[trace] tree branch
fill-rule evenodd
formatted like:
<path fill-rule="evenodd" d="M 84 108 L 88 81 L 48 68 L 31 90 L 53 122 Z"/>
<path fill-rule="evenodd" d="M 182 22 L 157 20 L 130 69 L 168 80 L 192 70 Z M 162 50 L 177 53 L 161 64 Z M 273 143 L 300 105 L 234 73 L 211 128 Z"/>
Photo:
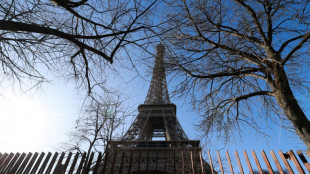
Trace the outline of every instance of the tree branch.
<path fill-rule="evenodd" d="M 33 24 L 28 24 L 19 22 L 7 21 L 0 20 L 0 30 L 7 30 L 17 32 L 15 31 L 31 32 L 43 34 L 47 34 L 56 36 L 60 38 L 65 39 L 73 43 L 79 47 L 90 51 L 102 57 L 111 63 L 113 63 L 113 62 L 112 58 L 108 56 L 104 53 L 78 40 L 75 35 L 71 35 L 58 30 Z"/>
<path fill-rule="evenodd" d="M 234 0 L 237 2 L 244 7 L 245 7 L 250 14 L 254 20 L 255 25 L 258 31 L 258 32 L 262 38 L 265 44 L 269 46 L 268 41 L 266 37 L 262 28 L 261 29 L 261 24 L 260 24 L 257 16 L 255 12 L 249 5 L 245 4 L 243 0 Z"/>
<path fill-rule="evenodd" d="M 306 33 L 308 34 L 305 34 L 303 38 L 298 44 L 298 45 L 295 46 L 283 60 L 282 62 L 282 66 L 285 65 L 286 62 L 291 58 L 293 54 L 301 48 L 302 48 L 303 44 L 307 42 L 308 41 L 310 37 L 310 33 Z"/>
<path fill-rule="evenodd" d="M 257 72 L 262 72 L 263 68 L 250 68 L 247 70 L 238 70 L 231 72 L 223 72 L 214 74 L 202 75 L 198 75 L 191 72 L 191 71 L 180 65 L 178 65 L 181 69 L 191 76 L 197 78 L 203 79 L 204 78 L 215 78 L 220 77 L 235 76 Z"/>

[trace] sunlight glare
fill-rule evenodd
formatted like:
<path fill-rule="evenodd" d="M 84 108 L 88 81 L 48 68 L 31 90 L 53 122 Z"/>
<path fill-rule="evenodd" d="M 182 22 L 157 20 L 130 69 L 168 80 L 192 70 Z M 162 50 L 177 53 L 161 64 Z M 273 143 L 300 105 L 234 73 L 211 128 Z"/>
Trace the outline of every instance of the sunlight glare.
<path fill-rule="evenodd" d="M 44 129 L 47 125 L 46 116 L 46 109 L 37 101 L 27 96 L 13 95 L 8 96 L 10 97 L 1 98 L 0 101 L 0 148 L 2 152 L 8 152 L 35 151 L 35 149 L 42 139 L 45 131 Z"/>

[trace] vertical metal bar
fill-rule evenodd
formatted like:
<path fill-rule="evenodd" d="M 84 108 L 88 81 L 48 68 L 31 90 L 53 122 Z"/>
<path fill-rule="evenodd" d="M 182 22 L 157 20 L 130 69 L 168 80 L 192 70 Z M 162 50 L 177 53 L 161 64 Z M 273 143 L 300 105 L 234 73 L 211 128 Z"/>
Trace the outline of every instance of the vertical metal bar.
<path fill-rule="evenodd" d="M 138 161 L 138 165 L 137 168 L 138 174 L 140 171 L 140 161 L 141 155 L 141 151 L 139 151 Z"/>
<path fill-rule="evenodd" d="M 16 153 L 10 162 L 7 166 L 4 166 L 5 170 L 4 168 L 3 173 L 9 173 L 10 171 L 13 167 L 20 155 L 20 153 Z"/>
<path fill-rule="evenodd" d="M 270 174 L 273 174 L 274 173 L 271 165 L 266 155 L 264 150 L 262 150 L 261 155 L 262 153 L 263 160 L 264 160 L 268 170 Z"/>
<path fill-rule="evenodd" d="M 208 154 L 209 160 L 211 169 L 211 173 L 214 174 L 214 172 L 212 160 L 210 152 L 210 151 L 209 149 Z"/>
<path fill-rule="evenodd" d="M 101 173 L 104 174 L 105 173 L 108 160 L 109 156 L 109 151 L 111 150 L 107 149 L 106 148 L 106 153 L 105 154 L 103 167 Z"/>
<path fill-rule="evenodd" d="M 259 174 L 263 174 L 263 172 L 260 164 L 256 155 L 256 154 L 254 150 L 252 150 L 252 154 L 256 164 L 259 172 L 261 173 Z"/>
<path fill-rule="evenodd" d="M 241 162 L 240 163 L 240 159 L 237 151 L 236 149 L 235 154 L 238 164 L 240 171 L 241 174 L 245 174 L 244 173 Z"/>
<path fill-rule="evenodd" d="M 280 174 L 284 174 L 284 172 L 281 165 L 280 164 L 273 150 L 270 151 L 272 152 L 270 152 L 273 159 Z"/>
<path fill-rule="evenodd" d="M 110 173 L 113 174 L 114 172 L 115 164 L 116 162 L 117 152 L 118 151 L 114 150 L 114 155 L 111 168 Z"/>
<path fill-rule="evenodd" d="M 250 172 L 252 174 L 254 174 L 250 161 L 246 152 L 246 151 L 245 149 L 244 154 L 245 158 Z"/>
<path fill-rule="evenodd" d="M 85 163 L 85 164 L 83 168 L 83 172 L 82 173 L 84 174 L 88 174 L 90 170 L 91 165 L 94 157 L 94 152 L 91 152 L 90 159 L 89 157 L 88 162 L 86 158 Z"/>
<path fill-rule="evenodd" d="M 218 149 L 217 151 L 217 156 L 218 158 L 221 171 L 222 174 L 224 174 L 224 172 L 221 159 Z"/>
<path fill-rule="evenodd" d="M 19 173 L 23 173 L 23 171 L 26 166 L 32 155 L 32 153 L 28 153 L 28 154 L 25 159 L 16 173 L 19 174 Z"/>
<path fill-rule="evenodd" d="M 149 152 L 147 148 L 146 153 L 147 153 L 146 166 L 146 174 L 148 174 L 148 173 L 149 169 L 148 171 L 149 163 Z"/>
<path fill-rule="evenodd" d="M 202 151 L 200 148 L 199 152 L 200 160 L 202 173 L 203 174 L 205 173 L 204 168 L 203 162 L 204 162 L 203 158 L 202 157 Z"/>
<path fill-rule="evenodd" d="M 24 172 L 22 173 L 29 173 L 31 169 L 32 168 L 35 161 L 39 154 L 36 152 L 35 153 L 30 161 L 27 166 Z"/>
<path fill-rule="evenodd" d="M 176 164 L 175 160 L 176 162 L 175 154 L 175 150 L 174 148 L 173 153 L 174 153 L 173 158 L 174 172 L 174 174 L 176 174 Z"/>
<path fill-rule="evenodd" d="M 57 158 L 58 154 L 56 151 L 52 159 L 46 172 L 44 173 L 49 174 L 50 173 L 52 169 Z"/>
<path fill-rule="evenodd" d="M 226 151 L 226 155 L 229 165 L 231 173 L 232 174 L 234 174 L 233 168 L 231 162 L 230 157 L 228 151 Z"/>
<path fill-rule="evenodd" d="M 38 174 L 43 174 L 43 173 L 48 162 L 52 154 L 53 153 L 49 152 L 46 157 L 42 165 L 41 166 L 39 171 Z"/>
<path fill-rule="evenodd" d="M 290 174 L 294 174 L 294 172 L 293 172 L 291 167 L 287 161 L 286 158 L 281 150 L 278 151 L 280 157 L 282 160 L 287 170 Z"/>
<path fill-rule="evenodd" d="M 87 155 L 86 152 L 84 152 L 80 161 L 80 163 L 76 172 L 74 173 L 78 174 L 81 173 L 81 172 L 83 168 L 84 163 L 87 163 L 86 156 Z"/>
<path fill-rule="evenodd" d="M 13 158 L 7 166 L 5 170 L 4 169 L 4 173 L 10 173 L 10 171 L 13 167 L 20 155 L 20 153 L 16 153 Z"/>
<path fill-rule="evenodd" d="M 310 166 L 307 160 L 300 150 L 298 150 L 297 153 L 299 157 L 308 171 L 310 174 Z"/>
<path fill-rule="evenodd" d="M 19 158 L 17 162 L 15 164 L 12 170 L 11 169 L 11 173 L 16 173 L 16 172 L 20 166 L 22 162 L 26 156 L 25 152 L 24 154 L 23 152 L 22 154 Z"/>
<path fill-rule="evenodd" d="M 6 153 L 2 155 L 0 159 L 0 167 L 1 167 L 3 162 L 4 162 L 8 155 L 7 153 Z"/>
<path fill-rule="evenodd" d="M 72 174 L 74 171 L 75 166 L 77 162 L 79 155 L 79 153 L 77 152 L 72 163 L 68 174 Z"/>
<path fill-rule="evenodd" d="M 158 170 L 158 154 L 157 153 L 158 151 L 156 149 L 155 156 L 155 162 L 156 162 L 155 167 L 155 171 L 157 174 Z"/>
<path fill-rule="evenodd" d="M 184 155 L 184 150 L 182 150 L 182 173 L 185 174 L 185 168 Z"/>
<path fill-rule="evenodd" d="M 122 172 L 124 164 L 123 165 L 124 161 L 125 151 L 123 151 L 122 155 L 121 162 L 119 170 L 119 174 L 122 174 Z"/>
<path fill-rule="evenodd" d="M 6 159 L 4 161 L 2 165 L 1 167 L 0 165 L 0 172 L 4 172 L 5 169 L 11 160 L 14 156 L 14 153 L 10 153 Z"/>
<path fill-rule="evenodd" d="M 58 160 L 58 161 L 54 169 L 53 174 L 57 174 L 61 172 L 63 168 L 62 161 L 65 155 L 65 154 L 63 151 L 59 159 Z"/>
<path fill-rule="evenodd" d="M 35 174 L 39 167 L 40 163 L 41 163 L 43 158 L 45 154 L 46 153 L 42 152 L 39 157 L 34 166 L 31 172 L 29 173 L 31 174 Z"/>
<path fill-rule="evenodd" d="M 103 156 L 101 151 L 100 153 L 99 151 L 99 153 L 95 166 L 93 170 L 93 173 L 96 174 L 98 173 L 98 169 L 101 162 L 102 156 Z"/>
<path fill-rule="evenodd" d="M 190 152 L 191 161 L 192 171 L 193 174 L 195 173 L 194 166 L 193 153 L 192 149 Z"/>
<path fill-rule="evenodd" d="M 164 151 L 165 153 L 164 152 L 165 156 L 165 168 L 164 166 L 165 169 L 165 173 L 167 173 L 167 157 L 166 150 Z"/>
<path fill-rule="evenodd" d="M 133 151 L 131 151 L 130 156 L 130 158 L 128 170 L 128 174 L 130 174 L 131 173 L 132 163 Z"/>
<path fill-rule="evenodd" d="M 296 157 L 292 150 L 291 150 L 289 151 L 288 152 L 288 153 L 290 157 L 293 162 L 293 163 L 297 169 L 300 174 L 305 174 L 305 173 L 302 167 Z"/>
<path fill-rule="evenodd" d="M 70 160 L 72 156 L 72 152 L 69 152 L 69 153 L 66 160 L 64 165 L 63 168 L 62 173 L 61 174 L 65 173 L 70 161 Z"/>

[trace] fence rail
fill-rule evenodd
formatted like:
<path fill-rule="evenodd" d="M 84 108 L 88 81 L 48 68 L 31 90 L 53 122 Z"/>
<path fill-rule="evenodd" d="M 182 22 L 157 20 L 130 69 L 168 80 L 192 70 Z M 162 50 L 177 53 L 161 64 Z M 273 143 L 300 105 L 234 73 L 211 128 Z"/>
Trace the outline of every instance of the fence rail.
<path fill-rule="evenodd" d="M 91 154 L 69 153 L 43 153 L 21 153 L 8 153 L 0 154 L 0 174 L 36 174 L 51 173 L 55 174 L 72 173 L 79 173 L 83 174 L 90 173 L 130 173 L 130 171 L 125 171 L 123 167 L 116 169 L 108 169 L 111 171 L 106 171 L 104 165 L 109 161 L 115 163 L 115 159 L 106 157 L 101 153 L 96 153 L 92 152 Z M 219 151 L 215 151 L 217 155 L 213 154 L 213 160 L 210 151 L 208 151 L 208 159 L 204 159 L 211 167 L 210 173 L 215 174 L 214 167 L 216 165 L 218 169 L 218 173 L 239 173 L 243 174 L 248 171 L 252 174 L 256 172 L 261 174 L 268 173 L 275 173 L 276 170 L 279 174 L 291 173 L 289 174 L 298 173 L 303 174 L 310 173 L 310 166 L 307 158 L 310 158 L 310 151 L 303 152 L 299 150 L 295 153 L 291 150 L 285 153 L 280 150 L 278 152 L 278 158 L 274 151 L 270 151 L 271 159 L 267 157 L 265 151 L 261 151 L 260 156 L 253 150 L 249 156 L 245 150 L 242 155 L 235 151 L 233 156 L 227 150 L 225 154 L 221 156 Z M 122 160 L 120 166 L 124 166 L 127 161 Z M 129 162 L 129 170 L 131 167 L 131 162 Z M 195 173 L 195 170 L 191 171 Z M 259 159 L 264 159 L 260 161 Z"/>

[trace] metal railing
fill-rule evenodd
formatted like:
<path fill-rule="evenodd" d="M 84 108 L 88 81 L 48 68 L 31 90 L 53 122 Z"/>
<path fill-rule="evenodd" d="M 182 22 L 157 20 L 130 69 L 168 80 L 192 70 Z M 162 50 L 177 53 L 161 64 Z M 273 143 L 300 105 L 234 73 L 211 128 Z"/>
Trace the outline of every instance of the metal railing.
<path fill-rule="evenodd" d="M 134 171 L 133 168 L 141 165 L 132 165 L 132 152 L 129 156 L 128 160 L 124 160 L 125 152 L 118 151 L 119 155 L 121 155 L 120 161 L 117 161 L 116 154 L 109 156 L 92 152 L 91 154 L 69 153 L 40 153 L 8 153 L 0 154 L 0 174 L 36 174 L 51 173 L 55 174 L 72 173 L 79 173 L 83 174 L 90 173 L 130 173 Z M 226 158 L 220 155 L 218 150 L 212 161 L 210 150 L 208 153 L 208 159 L 204 160 L 211 166 L 211 171 L 206 171 L 203 173 L 216 173 L 214 167 L 218 168 L 218 173 L 248 173 L 254 174 L 258 173 L 262 174 L 267 173 L 278 173 L 283 174 L 288 173 L 292 174 L 297 173 L 303 174 L 310 173 L 310 166 L 307 158 L 310 158 L 310 151 L 303 152 L 299 151 L 295 153 L 291 150 L 285 153 L 283 153 L 280 149 L 277 154 L 273 151 L 270 152 L 269 159 L 264 151 L 261 151 L 261 155 L 256 155 L 256 151 L 252 151 L 250 156 L 245 150 L 240 156 L 236 150 L 233 156 L 226 151 Z M 194 169 L 196 165 L 203 165 L 192 160 L 189 166 L 194 168 L 191 170 L 175 170 L 176 173 L 201 173 Z M 152 169 L 144 169 L 144 171 L 149 171 L 149 173 L 157 173 L 157 167 L 156 170 Z M 112 163 L 111 167 L 106 167 L 107 163 Z M 161 157 L 161 163 L 164 161 Z M 179 162 L 183 160 L 178 159 Z M 177 164 L 181 166 L 183 164 Z M 259 159 L 264 159 L 260 161 Z"/>

